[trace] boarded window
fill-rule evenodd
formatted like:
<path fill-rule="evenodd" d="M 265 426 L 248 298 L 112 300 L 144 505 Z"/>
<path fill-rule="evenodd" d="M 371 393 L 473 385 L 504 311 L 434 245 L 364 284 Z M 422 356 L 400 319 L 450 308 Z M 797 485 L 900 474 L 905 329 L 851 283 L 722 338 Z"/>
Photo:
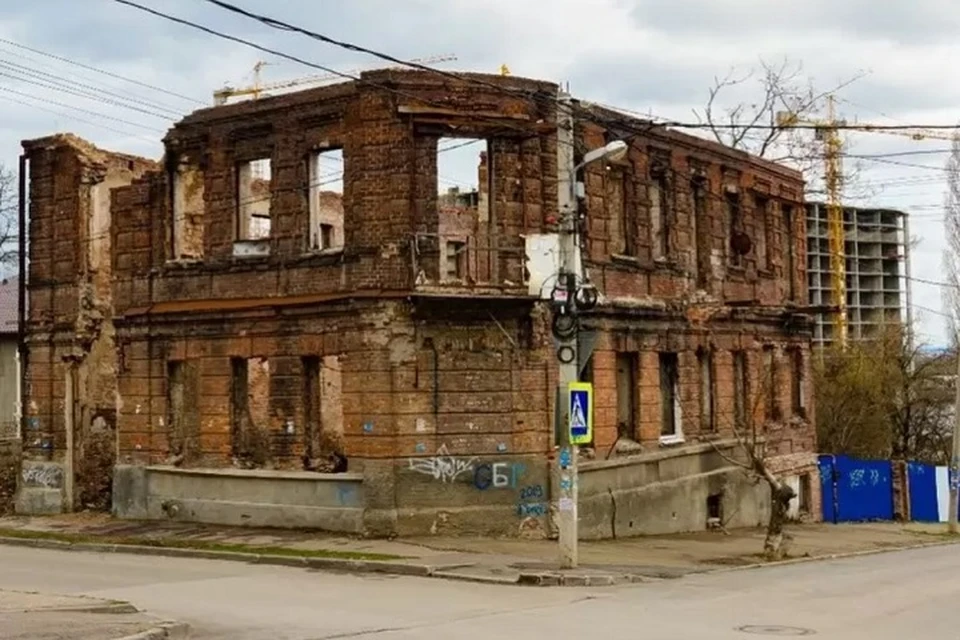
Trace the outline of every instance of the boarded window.
<path fill-rule="evenodd" d="M 713 351 L 703 349 L 698 352 L 698 362 L 700 377 L 700 414 L 701 430 L 705 432 L 711 432 L 716 429 L 715 410 L 715 376 Z"/>
<path fill-rule="evenodd" d="M 639 365 L 639 358 L 637 353 L 616 353 L 616 387 L 617 409 L 617 421 L 618 437 L 633 438 L 636 430 L 636 416 L 637 394 L 638 390 L 636 382 L 636 378 Z"/>
<path fill-rule="evenodd" d="M 679 363 L 677 353 L 659 353 L 660 392 L 661 398 L 661 438 L 678 438 L 682 436 L 681 425 L 681 412 L 679 388 Z"/>
<path fill-rule="evenodd" d="M 256 240 L 269 238 L 271 233 L 271 162 L 268 157 L 240 163 L 237 170 L 237 199 L 236 236 L 237 240 Z"/>
<path fill-rule="evenodd" d="M 173 260 L 186 259 L 195 259 L 203 257 L 204 233 L 204 173 L 199 167 L 181 162 L 173 173 L 173 193 L 172 256 Z"/>
<path fill-rule="evenodd" d="M 342 247 L 344 243 L 344 210 L 343 199 L 345 167 L 342 149 L 326 149 L 310 154 L 309 161 L 310 188 L 309 192 L 310 250 L 321 250 Z"/>
<path fill-rule="evenodd" d="M 732 355 L 733 369 L 734 395 L 734 412 L 735 428 L 742 429 L 746 424 L 746 409 L 748 401 L 747 395 L 749 389 L 748 384 L 746 360 L 746 354 L 742 351 L 734 351 Z"/>

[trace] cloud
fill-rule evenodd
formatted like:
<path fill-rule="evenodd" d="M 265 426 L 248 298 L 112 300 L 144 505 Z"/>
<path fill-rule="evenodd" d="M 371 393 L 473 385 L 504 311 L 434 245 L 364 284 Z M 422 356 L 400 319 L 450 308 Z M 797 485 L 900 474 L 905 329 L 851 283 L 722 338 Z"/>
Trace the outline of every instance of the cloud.
<path fill-rule="evenodd" d="M 828 88 L 867 70 L 868 75 L 841 92 L 843 117 L 864 120 L 950 123 L 960 120 L 960 88 L 953 76 L 960 63 L 960 15 L 953 0 L 916 0 L 910 3 L 861 0 L 816 0 L 777 2 L 762 0 L 559 0 L 544 2 L 508 0 L 292 0 L 235 0 L 238 4 L 323 33 L 407 58 L 453 53 L 459 59 L 443 67 L 494 73 L 506 62 L 513 74 L 569 82 L 577 97 L 684 120 L 692 119 L 691 109 L 703 106 L 710 83 L 733 67 L 748 68 L 762 58 L 799 60 L 818 87 Z M 315 74 L 315 70 L 151 16 L 109 0 L 48 0 L 8 4 L 0 18 L 0 36 L 197 99 L 192 103 L 0 44 L 0 61 L 14 62 L 95 86 L 123 91 L 186 113 L 210 102 L 212 92 L 224 84 L 250 84 L 252 66 L 260 59 L 272 63 L 263 72 L 264 82 Z M 28 76 L 18 81 L 0 76 L 0 101 L 5 113 L 0 128 L 0 162 L 15 163 L 21 139 L 69 129 L 105 147 L 156 157 L 161 153 L 160 135 L 95 115 L 15 96 L 10 88 L 163 131 L 172 122 L 39 86 Z M 914 250 L 914 275 L 939 281 L 943 228 L 935 214 L 943 189 L 942 172 L 865 160 L 864 182 L 886 188 L 874 192 L 870 204 L 916 209 L 912 232 L 923 238 Z M 335 69 L 349 70 L 382 65 L 382 61 L 258 24 L 196 0 L 137 0 L 145 4 Z M 849 135 L 850 148 L 860 153 L 887 153 L 932 148 L 897 136 Z M 939 288 L 917 285 L 914 298 L 920 305 L 940 310 Z M 943 340 L 944 327 L 939 316 L 927 313 L 922 330 Z M 750 83 L 726 94 L 726 104 L 755 99 Z M 895 157 L 914 164 L 941 165 L 945 156 Z M 462 161 L 470 172 L 473 158 Z"/>

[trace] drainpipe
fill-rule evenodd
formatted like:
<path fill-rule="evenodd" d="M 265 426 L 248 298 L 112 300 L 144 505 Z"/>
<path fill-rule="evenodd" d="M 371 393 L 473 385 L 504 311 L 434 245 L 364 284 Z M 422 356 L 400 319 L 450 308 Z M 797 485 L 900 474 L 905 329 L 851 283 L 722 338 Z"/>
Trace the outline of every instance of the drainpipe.
<path fill-rule="evenodd" d="M 18 382 L 19 413 L 18 420 L 18 435 L 22 440 L 25 429 L 27 417 L 27 388 L 26 379 L 28 356 L 26 342 L 26 308 L 27 298 L 26 294 L 27 276 L 27 230 L 26 193 L 27 183 L 26 176 L 28 163 L 26 153 L 19 156 L 18 193 L 18 355 L 19 359 Z"/>

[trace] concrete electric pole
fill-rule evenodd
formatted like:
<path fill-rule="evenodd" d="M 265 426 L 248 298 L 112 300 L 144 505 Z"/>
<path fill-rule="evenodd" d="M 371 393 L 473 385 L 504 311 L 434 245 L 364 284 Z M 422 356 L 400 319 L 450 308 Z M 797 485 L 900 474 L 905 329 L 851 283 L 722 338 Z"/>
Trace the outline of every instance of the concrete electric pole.
<path fill-rule="evenodd" d="M 579 238 L 579 199 L 578 172 L 586 165 L 599 160 L 616 160 L 625 156 L 628 148 L 625 142 L 617 140 L 585 154 L 580 165 L 575 163 L 573 105 L 570 96 L 561 92 L 558 98 L 558 205 L 560 216 L 559 239 L 559 263 L 557 283 L 552 299 L 554 304 L 553 332 L 557 340 L 557 356 L 559 364 L 555 422 L 557 428 L 559 451 L 556 461 L 554 486 L 559 490 L 556 506 L 561 569 L 575 568 L 578 563 L 578 460 L 579 438 L 589 438 L 592 406 L 590 391 L 578 388 L 580 365 L 578 350 L 578 301 L 596 300 L 595 290 L 584 282 L 578 283 L 581 262 Z"/>
<path fill-rule="evenodd" d="M 559 364 L 556 404 L 556 420 L 559 450 L 556 462 L 557 481 L 553 484 L 558 488 L 557 515 L 561 568 L 575 568 L 578 563 L 578 447 L 571 445 L 569 425 L 569 385 L 579 380 L 577 331 L 573 330 L 563 337 L 558 336 L 557 353 Z M 565 310 L 576 322 L 575 293 L 579 248 L 577 239 L 578 211 L 572 103 L 569 95 L 561 92 L 558 102 L 558 133 L 557 146 L 559 175 L 558 186 L 558 205 L 560 213 L 558 294 L 553 298 L 565 306 Z"/>

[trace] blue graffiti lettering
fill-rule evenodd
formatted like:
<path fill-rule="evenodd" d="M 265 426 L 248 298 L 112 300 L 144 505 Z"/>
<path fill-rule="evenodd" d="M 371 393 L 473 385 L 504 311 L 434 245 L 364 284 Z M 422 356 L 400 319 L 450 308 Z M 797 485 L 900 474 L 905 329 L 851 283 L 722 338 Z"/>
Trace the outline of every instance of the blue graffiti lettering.
<path fill-rule="evenodd" d="M 546 505 L 543 503 L 522 503 L 517 505 L 517 513 L 518 517 L 540 517 L 546 515 Z"/>

